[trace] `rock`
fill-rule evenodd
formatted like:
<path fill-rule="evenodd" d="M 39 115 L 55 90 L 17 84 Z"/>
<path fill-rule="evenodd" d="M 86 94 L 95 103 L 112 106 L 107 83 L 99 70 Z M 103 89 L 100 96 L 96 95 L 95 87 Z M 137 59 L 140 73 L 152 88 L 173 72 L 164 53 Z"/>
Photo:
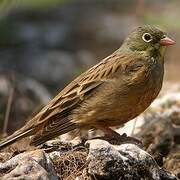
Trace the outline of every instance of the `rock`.
<path fill-rule="evenodd" d="M 4 176 L 0 178 L 3 180 L 18 180 L 23 179 L 34 180 L 38 179 L 47 180 L 49 179 L 54 180 L 58 180 L 58 176 L 57 176 L 52 163 L 50 159 L 46 153 L 44 151 L 40 150 L 34 150 L 36 151 L 25 152 L 18 155 L 12 158 L 4 163 L 0 163 L 0 171 L 1 175 L 4 174 Z"/>
<path fill-rule="evenodd" d="M 61 148 L 46 147 L 44 146 L 46 153 L 42 150 L 37 150 L 21 153 L 17 155 L 9 160 L 0 164 L 0 171 L 1 179 L 13 179 L 15 176 L 18 179 L 39 179 L 37 178 L 46 179 L 69 179 L 84 180 L 84 179 L 95 180 L 93 179 L 99 180 L 103 179 L 116 180 L 122 179 L 127 180 L 137 180 L 141 179 L 152 180 L 175 180 L 177 179 L 174 175 L 167 171 L 162 168 L 160 168 L 152 156 L 142 149 L 137 146 L 133 144 L 129 144 L 113 145 L 108 142 L 104 140 L 96 139 L 92 139 L 94 140 L 89 140 L 85 143 L 85 147 L 82 143 L 78 145 L 72 146 L 69 144 L 63 144 Z M 4 156 L 6 155 L 3 153 L 1 154 Z"/>
<path fill-rule="evenodd" d="M 89 175 L 95 179 L 111 179 L 115 180 L 122 179 L 143 179 L 160 180 L 163 173 L 165 173 L 164 170 L 162 174 L 162 169 L 160 168 L 159 167 L 155 161 L 152 156 L 145 151 L 141 149 L 137 146 L 133 144 L 112 145 L 106 141 L 100 140 L 91 140 L 86 143 L 89 145 L 89 153 L 87 157 L 88 164 L 88 168 L 87 170 Z M 166 172 L 166 178 L 168 179 L 172 179 L 170 178 L 176 179 L 176 177 L 167 173 Z"/>

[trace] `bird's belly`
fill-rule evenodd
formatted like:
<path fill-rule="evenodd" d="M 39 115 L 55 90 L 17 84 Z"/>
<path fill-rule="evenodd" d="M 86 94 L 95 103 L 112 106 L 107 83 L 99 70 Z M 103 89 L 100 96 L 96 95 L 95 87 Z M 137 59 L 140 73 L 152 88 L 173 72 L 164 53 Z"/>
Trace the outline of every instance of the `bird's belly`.
<path fill-rule="evenodd" d="M 148 108 L 154 99 L 155 98 L 153 93 L 151 92 L 146 92 L 142 94 L 141 93 L 137 94 L 136 95 L 136 96 L 131 98 L 131 95 L 128 102 L 127 100 L 125 105 L 121 103 L 120 102 L 117 106 L 113 107 L 114 109 L 114 114 L 113 112 L 112 116 L 108 116 L 113 120 L 109 123 L 113 126 L 118 125 L 120 124 L 118 123 L 124 123 L 136 117 Z"/>
<path fill-rule="evenodd" d="M 115 98 L 113 103 L 112 104 L 112 112 L 111 112 L 107 115 L 109 126 L 114 126 L 122 124 L 136 117 L 147 109 L 153 101 L 157 96 L 158 95 L 161 88 L 161 84 L 158 84 L 158 86 L 155 86 L 150 83 L 151 84 L 150 86 L 148 82 L 145 86 L 136 87 L 125 96 L 126 97 L 120 98 Z"/>

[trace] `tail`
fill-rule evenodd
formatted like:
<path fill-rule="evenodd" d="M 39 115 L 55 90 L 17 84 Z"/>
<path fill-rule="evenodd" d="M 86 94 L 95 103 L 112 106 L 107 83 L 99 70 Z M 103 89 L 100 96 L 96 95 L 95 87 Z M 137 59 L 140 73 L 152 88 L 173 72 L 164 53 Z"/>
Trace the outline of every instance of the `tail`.
<path fill-rule="evenodd" d="M 65 118 L 59 119 L 58 116 L 57 117 L 53 117 L 43 122 L 42 124 L 32 127 L 30 120 L 26 127 L 26 125 L 19 130 L 14 133 L 1 142 L 0 143 L 0 150 L 13 143 L 18 140 L 28 136 L 32 136 L 30 144 L 36 146 L 41 144 L 56 137 L 71 131 L 78 128 L 77 124 L 76 124 L 72 122 L 67 118 Z"/>
<path fill-rule="evenodd" d="M 3 141 L 0 142 L 0 150 L 8 146 L 9 145 L 13 144 L 14 142 L 18 140 L 28 136 L 32 134 L 33 130 L 34 129 L 30 129 L 26 131 L 21 131 L 21 129 L 17 131 L 3 140 Z"/>
<path fill-rule="evenodd" d="M 31 141 L 31 145 L 36 146 L 37 146 L 44 143 L 45 142 L 59 136 L 69 132 L 78 128 L 77 124 L 73 123 L 69 121 L 67 122 L 66 122 L 62 124 L 60 124 L 61 122 L 59 124 L 59 126 L 53 127 L 47 126 L 41 129 L 36 135 L 32 137 Z"/>

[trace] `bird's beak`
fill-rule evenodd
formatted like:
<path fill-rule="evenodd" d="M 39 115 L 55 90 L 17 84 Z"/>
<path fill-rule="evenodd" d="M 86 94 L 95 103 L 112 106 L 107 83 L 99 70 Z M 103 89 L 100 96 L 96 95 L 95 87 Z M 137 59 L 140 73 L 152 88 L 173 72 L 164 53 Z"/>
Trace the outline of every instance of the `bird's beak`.
<path fill-rule="evenodd" d="M 160 40 L 160 44 L 163 46 L 165 46 L 174 45 L 176 42 L 170 38 L 166 36 Z"/>

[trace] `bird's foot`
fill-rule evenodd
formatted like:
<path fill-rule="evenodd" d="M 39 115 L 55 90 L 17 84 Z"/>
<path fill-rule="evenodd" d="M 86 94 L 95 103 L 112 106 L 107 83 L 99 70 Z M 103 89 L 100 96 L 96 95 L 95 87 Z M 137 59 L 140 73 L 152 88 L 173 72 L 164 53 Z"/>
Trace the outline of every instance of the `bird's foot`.
<path fill-rule="evenodd" d="M 111 143 L 112 144 L 118 144 L 116 145 L 127 143 L 132 143 L 137 145 L 141 147 L 142 147 L 142 142 L 140 140 L 133 137 L 127 136 L 127 134 L 125 133 L 121 135 L 115 131 L 110 128 L 106 126 L 98 125 L 94 126 L 98 129 L 102 130 L 104 132 L 105 136 L 103 137 L 99 137 L 95 138 L 95 139 L 99 138 L 97 139 L 102 139 L 107 141 Z"/>
<path fill-rule="evenodd" d="M 111 143 L 112 144 L 116 144 L 116 145 L 128 143 L 132 143 L 137 145 L 141 147 L 142 147 L 143 144 L 142 143 L 139 139 L 132 137 L 126 135 L 128 134 L 125 134 L 125 133 L 121 135 L 115 132 L 116 133 L 112 136 L 107 135 L 101 138 Z"/>
<path fill-rule="evenodd" d="M 139 145 L 142 145 L 142 141 L 134 137 L 128 136 L 127 135 L 125 132 L 124 134 L 120 135 L 120 141 L 125 142 L 133 142 Z"/>

